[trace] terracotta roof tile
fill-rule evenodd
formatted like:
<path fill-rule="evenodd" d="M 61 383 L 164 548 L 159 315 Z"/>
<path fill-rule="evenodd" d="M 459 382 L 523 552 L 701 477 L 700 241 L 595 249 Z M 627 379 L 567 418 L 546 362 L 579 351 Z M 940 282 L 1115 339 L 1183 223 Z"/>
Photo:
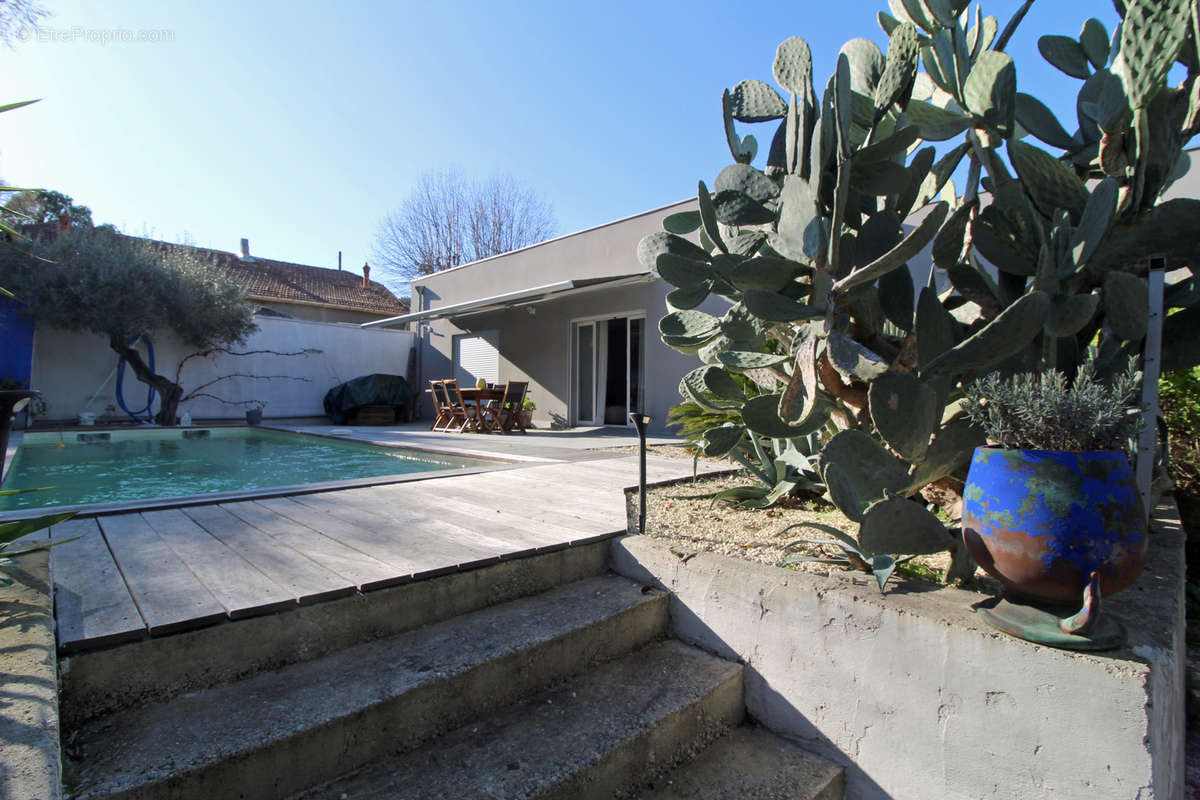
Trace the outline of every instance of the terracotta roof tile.
<path fill-rule="evenodd" d="M 353 310 L 373 312 L 383 315 L 400 315 L 409 311 L 409 306 L 399 300 L 382 284 L 373 280 L 364 285 L 363 276 L 355 272 L 310 266 L 256 257 L 245 260 L 234 254 L 224 251 L 181 245 L 171 247 L 186 248 L 207 256 L 214 267 L 239 286 L 253 299 L 271 301 L 315 303 Z"/>

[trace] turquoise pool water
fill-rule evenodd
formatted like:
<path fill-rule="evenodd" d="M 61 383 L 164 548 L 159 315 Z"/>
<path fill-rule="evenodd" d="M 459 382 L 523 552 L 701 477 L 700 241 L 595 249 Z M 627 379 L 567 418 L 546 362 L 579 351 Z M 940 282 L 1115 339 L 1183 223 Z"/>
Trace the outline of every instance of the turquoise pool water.
<path fill-rule="evenodd" d="M 0 510 L 141 500 L 277 487 L 471 467 L 495 466 L 495 461 L 252 428 L 67 433 L 61 439 L 57 433 L 26 433 L 3 486 L 5 490 L 53 486 L 51 490 L 0 497 Z"/>

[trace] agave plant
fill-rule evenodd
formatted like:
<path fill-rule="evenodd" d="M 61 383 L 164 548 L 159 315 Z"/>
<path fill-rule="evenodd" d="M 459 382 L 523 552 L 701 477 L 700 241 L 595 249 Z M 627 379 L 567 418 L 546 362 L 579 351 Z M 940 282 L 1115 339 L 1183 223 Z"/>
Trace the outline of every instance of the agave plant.
<path fill-rule="evenodd" d="M 933 482 L 956 489 L 982 433 L 962 411 L 960 385 L 984 374 L 1057 369 L 1073 372 L 1088 344 L 1099 339 L 1101 372 L 1141 351 L 1148 315 L 1146 259 L 1162 255 L 1168 267 L 1186 266 L 1200 245 L 1200 199 L 1162 200 L 1162 192 L 1182 173 L 1182 147 L 1200 128 L 1196 6 L 1187 0 L 1129 0 L 1118 4 L 1122 29 L 1111 41 L 1099 20 L 1086 20 L 1078 37 L 1043 35 L 1039 49 L 1053 64 L 1080 81 L 1077 130 L 1070 134 L 1043 103 L 1018 89 L 1016 63 L 1003 51 L 1023 16 L 1023 9 L 1004 27 L 961 0 L 893 0 L 878 20 L 889 37 L 886 53 L 865 38 L 847 42 L 822 93 L 816 92 L 809 46 L 796 36 L 779 45 L 772 68 L 778 89 L 758 80 L 746 80 L 722 94 L 723 125 L 733 162 L 709 186 L 698 184 L 698 210 L 672 215 L 637 247 L 640 261 L 674 287 L 658 329 L 665 344 L 701 359 L 679 386 L 685 400 L 735 419 L 705 432 L 705 455 L 737 457 L 765 441 L 785 443 L 822 431 L 827 436 L 816 466 L 829 496 L 848 517 L 860 522 L 882 502 L 894 524 L 873 527 L 862 552 L 897 554 L 953 549 L 956 541 L 916 497 Z M 1200 322 L 1200 294 L 1191 275 L 1168 290 L 1163 352 L 1164 370 L 1200 364 L 1200 339 L 1187 334 Z M 757 139 L 740 134 L 737 123 L 774 125 L 764 165 L 756 168 Z M 907 264 L 929 245 L 933 269 L 911 270 Z M 1188 72 L 1180 86 L 1168 87 L 1166 77 L 1178 59 Z M 961 193 L 950 178 L 962 163 L 968 168 Z M 956 551 L 951 578 L 970 567 Z M 754 383 L 748 393 L 735 375 Z"/>

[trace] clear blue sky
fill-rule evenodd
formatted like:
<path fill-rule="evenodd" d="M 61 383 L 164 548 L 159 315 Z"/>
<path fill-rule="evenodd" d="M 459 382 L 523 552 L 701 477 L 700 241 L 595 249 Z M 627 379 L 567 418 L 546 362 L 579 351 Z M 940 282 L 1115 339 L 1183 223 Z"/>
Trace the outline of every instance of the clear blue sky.
<path fill-rule="evenodd" d="M 334 267 L 339 248 L 355 270 L 369 258 L 379 219 L 406 197 L 421 171 L 455 165 L 470 176 L 505 170 L 534 187 L 555 209 L 560 234 L 579 230 L 683 199 L 730 162 L 720 120 L 720 90 L 752 76 L 772 83 L 771 67 L 777 43 L 794 34 L 807 38 L 814 52 L 818 92 L 835 66 L 837 49 L 849 38 L 865 36 L 887 47 L 874 17 L 887 0 L 702 3 L 616 1 L 587 5 L 550 0 L 423 2 L 185 2 L 42 0 L 51 13 L 40 36 L 0 53 L 4 102 L 43 97 L 37 105 L 0 115 L 0 175 L 13 184 L 59 189 L 92 208 L 96 222 L 112 222 L 126 232 L 234 251 L 243 236 L 259 256 Z M 1079 84 L 1045 64 L 1035 49 L 1040 33 L 1077 34 L 1085 15 L 1097 15 L 1111 31 L 1116 18 L 1110 1 L 1039 0 L 1008 49 L 1017 61 L 1019 89 L 1046 100 L 1069 130 L 1075 129 L 1074 97 Z M 1018 0 L 991 0 L 984 9 L 1006 23 Z M 112 29 L 135 37 L 145 30 L 160 41 L 99 41 Z M 741 126 L 757 136 L 763 161 L 773 126 Z"/>

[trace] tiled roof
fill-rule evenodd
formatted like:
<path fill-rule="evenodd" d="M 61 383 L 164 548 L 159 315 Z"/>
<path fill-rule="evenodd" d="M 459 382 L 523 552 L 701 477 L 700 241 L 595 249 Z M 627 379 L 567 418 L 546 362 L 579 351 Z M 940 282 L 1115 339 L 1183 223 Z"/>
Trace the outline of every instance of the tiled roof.
<path fill-rule="evenodd" d="M 314 303 L 344 309 L 378 313 L 384 315 L 398 315 L 408 312 L 409 306 L 399 301 L 383 284 L 371 280 L 364 286 L 363 275 L 352 271 L 324 268 L 254 257 L 245 261 L 235 254 L 223 251 L 180 245 L 170 246 L 190 249 L 208 257 L 211 264 L 244 290 L 251 299 L 268 301 Z"/>

